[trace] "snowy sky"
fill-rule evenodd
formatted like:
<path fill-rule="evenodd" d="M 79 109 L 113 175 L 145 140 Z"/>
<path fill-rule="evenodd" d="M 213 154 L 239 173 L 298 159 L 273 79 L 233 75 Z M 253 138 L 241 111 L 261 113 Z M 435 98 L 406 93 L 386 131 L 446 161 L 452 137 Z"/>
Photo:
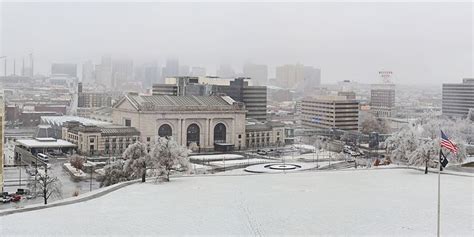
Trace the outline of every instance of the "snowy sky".
<path fill-rule="evenodd" d="M 296 3 L 77 3 L 3 3 L 1 8 L 1 54 L 17 60 L 17 66 L 29 52 L 34 52 L 36 68 L 40 73 L 49 74 L 50 62 L 65 62 L 80 63 L 88 59 L 98 63 L 102 54 L 132 58 L 138 63 L 157 60 L 161 64 L 169 57 L 178 57 L 181 64 L 205 66 L 212 74 L 219 63 L 230 63 L 238 72 L 243 63 L 250 62 L 268 64 L 270 68 L 270 77 L 274 75 L 274 66 L 283 64 L 300 62 L 306 65 L 321 67 L 323 83 L 332 83 L 343 80 L 354 80 L 365 83 L 377 82 L 377 71 L 382 70 L 392 70 L 397 83 L 408 84 L 438 84 L 444 82 L 460 82 L 463 77 L 473 77 L 473 3 Z M 0 70 L 3 75 L 3 65 Z"/>

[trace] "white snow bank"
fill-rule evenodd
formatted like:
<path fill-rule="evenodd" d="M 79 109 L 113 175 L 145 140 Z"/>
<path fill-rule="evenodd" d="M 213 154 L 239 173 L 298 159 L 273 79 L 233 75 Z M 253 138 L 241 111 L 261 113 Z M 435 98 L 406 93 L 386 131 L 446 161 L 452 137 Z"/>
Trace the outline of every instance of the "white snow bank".
<path fill-rule="evenodd" d="M 132 185 L 99 198 L 81 203 L 0 217 L 0 230 L 3 235 L 40 236 L 69 236 L 73 235 L 96 236 L 218 235 L 270 236 L 278 235 L 385 236 L 436 236 L 437 174 L 424 175 L 421 171 L 398 169 L 381 169 L 331 172 L 309 172 L 239 176 L 216 176 L 177 178 L 172 179 L 170 183 L 159 184 L 149 183 Z M 472 178 L 449 175 L 442 175 L 441 236 L 472 236 L 473 206 Z"/>
<path fill-rule="evenodd" d="M 233 159 L 240 159 L 245 158 L 241 155 L 235 154 L 220 154 L 218 155 L 194 155 L 189 157 L 190 160 L 201 160 L 205 161 L 210 160 L 219 160 L 226 159 L 224 160 Z"/>

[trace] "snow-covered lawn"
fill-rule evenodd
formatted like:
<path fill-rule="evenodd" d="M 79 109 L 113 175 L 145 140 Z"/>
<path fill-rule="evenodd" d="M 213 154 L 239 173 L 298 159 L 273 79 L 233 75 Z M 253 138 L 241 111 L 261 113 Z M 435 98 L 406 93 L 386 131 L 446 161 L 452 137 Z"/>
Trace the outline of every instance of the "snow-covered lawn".
<path fill-rule="evenodd" d="M 196 235 L 313 235 L 432 236 L 436 235 L 437 174 L 424 175 L 421 171 L 398 169 L 381 169 L 379 170 L 367 170 L 293 173 L 237 176 L 215 176 L 175 178 L 169 183 L 159 184 L 149 183 L 132 185 L 97 199 L 81 203 L 0 217 L 0 233 L 4 236 L 12 235 L 33 236 L 50 235 L 59 236 L 96 236 L 117 235 L 121 236 Z M 473 178 L 450 175 L 442 175 L 442 236 L 473 236 Z"/>
<path fill-rule="evenodd" d="M 253 159 L 246 159 L 234 160 L 222 161 L 218 161 L 210 162 L 210 164 L 215 166 L 222 167 L 226 166 L 228 167 L 233 166 L 246 165 L 250 165 L 258 163 L 267 163 L 274 162 L 274 161 L 267 159 L 251 158 Z"/>
<path fill-rule="evenodd" d="M 274 163 L 263 164 L 253 165 L 245 168 L 244 170 L 248 172 L 257 173 L 276 173 L 293 172 L 297 172 L 314 168 L 317 168 L 316 163 L 298 163 L 294 162 L 288 163 L 278 163 L 272 162 Z M 284 168 L 287 167 L 287 169 Z"/>

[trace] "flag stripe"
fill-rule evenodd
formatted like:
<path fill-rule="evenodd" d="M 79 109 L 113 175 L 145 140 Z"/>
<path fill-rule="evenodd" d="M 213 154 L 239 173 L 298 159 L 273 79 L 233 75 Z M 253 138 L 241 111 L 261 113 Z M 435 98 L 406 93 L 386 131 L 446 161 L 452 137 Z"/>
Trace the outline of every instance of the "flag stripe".
<path fill-rule="evenodd" d="M 458 150 L 457 146 L 450 140 L 449 139 L 444 133 L 444 132 L 441 131 L 441 140 L 440 145 L 445 148 L 456 154 Z"/>

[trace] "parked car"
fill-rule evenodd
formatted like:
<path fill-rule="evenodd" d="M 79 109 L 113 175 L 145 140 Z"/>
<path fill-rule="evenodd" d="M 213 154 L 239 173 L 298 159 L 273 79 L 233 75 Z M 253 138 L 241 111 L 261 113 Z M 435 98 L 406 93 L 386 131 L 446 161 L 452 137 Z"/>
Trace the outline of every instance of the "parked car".
<path fill-rule="evenodd" d="M 21 195 L 15 194 L 14 193 L 11 197 L 11 201 L 13 202 L 17 202 L 21 200 Z"/>
<path fill-rule="evenodd" d="M 13 199 L 9 196 L 5 196 L 1 198 L 2 203 L 8 203 Z"/>
<path fill-rule="evenodd" d="M 349 155 L 350 154 L 352 156 L 359 156 L 362 155 L 358 152 L 354 151 L 350 151 Z"/>
<path fill-rule="evenodd" d="M 31 192 L 27 189 L 18 188 L 16 194 L 21 195 L 25 195 L 30 193 Z"/>
<path fill-rule="evenodd" d="M 263 150 L 259 150 L 258 152 L 257 150 L 257 154 L 262 155 L 267 155 L 267 152 Z"/>

